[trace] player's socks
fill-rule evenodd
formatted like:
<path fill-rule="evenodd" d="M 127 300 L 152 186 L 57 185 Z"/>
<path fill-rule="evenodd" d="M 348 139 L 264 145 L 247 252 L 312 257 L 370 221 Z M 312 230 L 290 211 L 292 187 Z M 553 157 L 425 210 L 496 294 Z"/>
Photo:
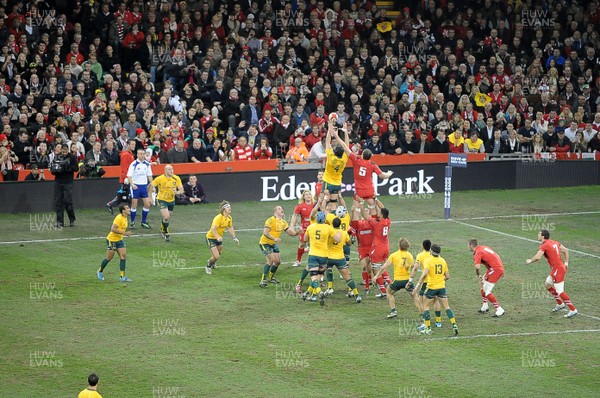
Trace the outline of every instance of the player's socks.
<path fill-rule="evenodd" d="M 442 320 L 441 315 L 441 311 L 434 311 L 435 315 L 436 324 L 437 323 L 441 323 Z"/>
<path fill-rule="evenodd" d="M 386 272 L 388 271 L 384 272 L 382 276 L 384 280 L 384 281 L 386 284 L 390 284 L 391 283 L 391 279 L 388 272 Z"/>
<path fill-rule="evenodd" d="M 302 284 L 304 280 L 308 275 L 309 274 L 308 270 L 304 269 L 303 268 L 301 275 L 301 276 L 298 282 L 298 285 L 302 285 Z"/>
<path fill-rule="evenodd" d="M 488 302 L 488 298 L 487 298 L 483 289 L 480 290 L 482 296 L 483 302 L 483 303 L 487 303 Z"/>
<path fill-rule="evenodd" d="M 321 291 L 320 284 L 318 280 L 313 280 L 312 282 L 311 280 L 311 285 L 309 289 L 309 290 L 313 289 L 312 290 L 311 294 L 315 295 L 319 293 Z"/>
<path fill-rule="evenodd" d="M 430 314 L 429 310 L 425 310 L 422 315 L 426 328 L 430 328 L 431 327 Z"/>
<path fill-rule="evenodd" d="M 499 308 L 499 304 L 494 294 L 491 293 L 487 295 L 487 297 L 488 301 L 492 303 L 495 308 Z"/>
<path fill-rule="evenodd" d="M 149 213 L 150 209 L 144 207 L 142 213 L 142 223 L 146 223 L 147 217 Z"/>
<path fill-rule="evenodd" d="M 164 220 L 162 221 L 161 222 L 161 231 L 168 234 L 169 232 L 168 227 L 169 229 L 169 222 L 165 222 Z M 146 221 L 141 221 L 144 222 Z"/>
<path fill-rule="evenodd" d="M 137 213 L 137 209 L 135 208 L 131 208 L 130 211 L 130 215 L 131 223 L 134 223 Z"/>
<path fill-rule="evenodd" d="M 451 309 L 447 309 L 446 312 L 448 317 L 450 321 L 453 326 L 456 325 L 456 321 L 454 317 L 453 311 Z"/>
<path fill-rule="evenodd" d="M 102 262 L 98 272 L 103 272 L 105 268 L 108 264 L 111 261 L 105 258 Z"/>
<path fill-rule="evenodd" d="M 358 290 L 354 281 L 352 278 L 351 278 L 347 280 L 346 283 L 349 289 L 350 290 L 356 295 L 358 294 Z"/>
<path fill-rule="evenodd" d="M 328 269 L 326 272 L 327 287 L 328 289 L 332 289 L 333 287 L 333 273 L 331 269 Z"/>
<path fill-rule="evenodd" d="M 278 265 L 271 265 L 269 275 L 269 280 L 273 279 L 274 275 L 276 272 L 278 268 Z"/>
<path fill-rule="evenodd" d="M 300 248 L 300 246 L 297 250 L 297 256 L 296 261 L 300 262 L 304 253 L 304 248 Z"/>
<path fill-rule="evenodd" d="M 120 276 L 123 277 L 125 276 L 126 262 L 126 260 L 121 258 L 119 266 L 120 268 Z"/>
<path fill-rule="evenodd" d="M 364 271 L 362 273 L 362 278 L 365 284 L 366 289 L 370 288 L 369 287 L 369 276 L 368 272 Z"/>
<path fill-rule="evenodd" d="M 379 277 L 376 281 L 376 282 L 381 293 L 385 294 L 386 293 L 386 289 L 384 284 L 384 280 L 383 277 Z"/>
<path fill-rule="evenodd" d="M 313 294 L 313 289 L 312 285 L 309 285 L 308 290 L 307 288 L 307 293 L 309 294 Z"/>
<path fill-rule="evenodd" d="M 270 271 L 271 266 L 268 264 L 267 264 L 263 266 L 263 275 L 261 280 L 264 281 L 264 280 L 268 280 L 268 275 Z"/>
<path fill-rule="evenodd" d="M 565 304 L 566 304 L 571 311 L 575 311 L 575 307 L 570 300 L 570 298 L 565 291 L 560 294 L 560 297 L 564 303 Z"/>
<path fill-rule="evenodd" d="M 560 298 L 557 292 L 553 286 L 549 288 L 548 287 L 548 291 L 552 294 L 556 301 L 558 305 L 564 304 L 563 303 L 563 302 Z"/>

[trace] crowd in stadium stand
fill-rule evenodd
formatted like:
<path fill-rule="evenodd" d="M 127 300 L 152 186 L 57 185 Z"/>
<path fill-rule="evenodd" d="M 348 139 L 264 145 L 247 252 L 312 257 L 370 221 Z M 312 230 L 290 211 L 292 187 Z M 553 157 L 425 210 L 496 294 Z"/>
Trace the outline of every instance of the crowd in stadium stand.
<path fill-rule="evenodd" d="M 340 127 L 347 121 L 353 150 L 404 156 L 432 152 L 484 152 L 491 153 L 592 152 L 600 150 L 600 1 L 561 1 L 515 0 L 453 1 L 447 0 L 395 1 L 399 16 L 378 8 L 375 1 L 271 0 L 232 2 L 200 0 L 126 1 L 22 1 L 0 0 L 0 167 L 5 179 L 12 179 L 10 171 L 34 166 L 45 168 L 53 161 L 56 143 L 68 144 L 80 162 L 116 166 L 129 138 L 135 139 L 137 147 L 147 149 L 147 159 L 155 163 L 208 162 L 280 158 L 288 162 L 303 163 L 324 157 L 323 138 L 330 113 L 336 113 Z"/>

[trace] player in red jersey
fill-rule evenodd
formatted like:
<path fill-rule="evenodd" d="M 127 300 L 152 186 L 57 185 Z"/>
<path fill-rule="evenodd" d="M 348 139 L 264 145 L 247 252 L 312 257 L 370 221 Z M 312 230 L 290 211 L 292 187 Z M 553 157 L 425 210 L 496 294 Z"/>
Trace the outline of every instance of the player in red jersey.
<path fill-rule="evenodd" d="M 373 237 L 373 231 L 369 221 L 362 218 L 360 207 L 356 202 L 352 208 L 352 216 L 351 227 L 354 231 L 354 235 L 358 240 L 358 255 L 360 264 L 362 268 L 362 276 L 365 286 L 365 295 L 370 293 L 371 278 L 372 276 L 372 269 L 369 255 L 372 249 Z"/>
<path fill-rule="evenodd" d="M 304 241 L 304 233 L 306 229 L 311 222 L 311 215 L 314 205 L 314 200 L 312 194 L 309 190 L 304 190 L 298 204 L 294 209 L 294 213 L 290 223 L 290 227 L 293 231 L 299 218 L 300 224 L 299 242 L 296 262 L 292 265 L 297 268 L 301 263 L 302 257 L 305 251 L 306 244 Z"/>
<path fill-rule="evenodd" d="M 372 269 L 377 272 L 389 256 L 390 248 L 388 236 L 391 224 L 389 217 L 389 210 L 381 205 L 379 201 L 376 201 L 377 216 L 371 217 L 364 207 L 364 201 L 360 203 L 362 215 L 369 223 L 373 232 L 373 242 L 371 251 L 369 255 Z M 387 270 L 375 281 L 380 291 L 381 292 L 375 296 L 379 298 L 383 298 L 387 297 L 385 283 L 389 284 L 391 280 Z"/>
<path fill-rule="evenodd" d="M 372 153 L 369 149 L 365 149 L 362 153 L 362 157 L 357 156 L 338 136 L 338 132 L 334 130 L 333 135 L 344 149 L 344 150 L 353 164 L 353 169 L 356 198 L 358 200 L 363 199 L 367 201 L 371 216 L 377 213 L 375 201 L 375 192 L 372 175 L 375 174 L 382 180 L 392 177 L 393 171 L 382 172 L 378 165 L 371 160 Z M 345 132 L 350 127 L 346 126 Z"/>
<path fill-rule="evenodd" d="M 502 261 L 500 257 L 497 253 L 487 246 L 479 245 L 477 239 L 470 239 L 468 243 L 469 250 L 473 253 L 475 268 L 480 289 L 483 300 L 483 304 L 480 310 L 483 313 L 489 311 L 488 301 L 492 303 L 496 310 L 494 316 L 498 317 L 503 315 L 505 311 L 500 305 L 492 291 L 495 285 L 504 274 L 504 269 Z M 485 275 L 481 275 L 481 264 L 487 268 Z"/>
<path fill-rule="evenodd" d="M 551 268 L 550 274 L 547 278 L 545 284 L 547 289 L 554 297 L 557 304 L 552 311 L 557 312 L 565 308 L 565 304 L 569 308 L 569 312 L 565 316 L 565 318 L 571 318 L 579 313 L 564 290 L 564 279 L 568 268 L 569 252 L 567 248 L 558 242 L 550 239 L 550 234 L 548 230 L 543 229 L 538 232 L 538 240 L 542 242 L 536 255 L 532 258 L 526 260 L 526 264 L 530 264 L 539 260 L 543 257 L 545 257 Z M 563 263 L 562 255 L 564 253 L 565 260 Z"/>

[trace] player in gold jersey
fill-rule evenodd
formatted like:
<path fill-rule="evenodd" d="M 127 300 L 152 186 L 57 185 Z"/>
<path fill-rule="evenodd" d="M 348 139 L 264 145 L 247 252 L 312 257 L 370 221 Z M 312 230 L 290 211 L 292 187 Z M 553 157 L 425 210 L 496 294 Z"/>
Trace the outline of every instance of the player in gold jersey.
<path fill-rule="evenodd" d="M 321 299 L 321 305 L 323 305 L 324 292 L 321 291 L 320 283 L 320 279 L 325 271 L 327 265 L 329 249 L 329 238 L 332 237 L 334 243 L 341 243 L 341 231 L 337 231 L 331 226 L 325 223 L 325 212 L 319 211 L 316 215 L 316 223 L 309 225 L 306 230 L 304 240 L 309 243 L 308 270 L 311 277 L 311 284 L 307 291 L 301 296 L 304 301 L 311 294 L 310 301 L 316 301 L 316 295 Z"/>
<path fill-rule="evenodd" d="M 281 240 L 281 236 L 282 232 L 286 232 L 290 236 L 298 236 L 298 231 L 291 229 L 288 224 L 284 219 L 284 209 L 280 206 L 276 206 L 273 212 L 273 216 L 266 220 L 259 243 L 261 250 L 265 256 L 266 260 L 266 264 L 263 268 L 263 275 L 260 283 L 260 287 L 266 287 L 268 282 L 279 283 L 273 276 L 281 263 L 281 258 L 278 244 Z"/>
<path fill-rule="evenodd" d="M 93 373 L 88 376 L 88 387 L 80 392 L 78 395 L 78 398 L 102 398 L 102 397 L 97 391 L 97 387 L 99 380 L 98 376 Z"/>
<path fill-rule="evenodd" d="M 345 206 L 341 205 L 335 209 L 335 211 L 326 215 L 326 223 L 333 226 L 333 221 L 336 217 L 340 219 L 340 229 L 345 233 L 349 233 L 351 219 Z M 327 288 L 326 294 L 330 295 L 334 293 L 333 286 L 333 274 L 332 267 L 328 267 L 326 272 Z M 343 245 L 343 252 L 346 265 L 346 270 L 349 274 L 349 264 L 352 240 L 350 243 Z M 342 279 L 346 280 L 349 279 L 343 276 L 345 275 L 340 275 Z M 338 198 L 345 204 L 341 196 Z M 324 208 L 323 212 L 327 212 Z"/>
<path fill-rule="evenodd" d="M 211 252 L 211 256 L 207 261 L 207 265 L 204 270 L 208 274 L 212 274 L 212 269 L 216 268 L 216 264 L 222 252 L 222 240 L 225 229 L 227 229 L 235 242 L 239 245 L 239 241 L 235 233 L 232 222 L 231 211 L 231 205 L 226 200 L 220 203 L 220 213 L 214 217 L 210 228 L 206 235 L 206 240 Z"/>
<path fill-rule="evenodd" d="M 316 216 L 321 210 L 326 202 L 326 197 L 324 192 L 321 190 L 318 196 L 317 201 L 313 207 L 309 216 L 310 222 L 307 227 L 312 224 L 316 222 Z M 302 292 L 302 286 L 303 282 L 309 274 L 309 270 L 308 265 L 302 270 L 300 278 L 296 285 L 296 293 L 301 294 Z M 306 232 L 306 227 L 304 233 L 302 237 L 305 246 L 308 247 L 308 241 L 304 239 Z"/>
<path fill-rule="evenodd" d="M 452 311 L 449 306 L 447 294 L 444 282 L 450 278 L 447 264 L 444 258 L 440 257 L 441 247 L 436 244 L 431 244 L 431 258 L 427 259 L 424 265 L 424 270 L 415 288 L 417 290 L 427 277 L 427 287 L 425 291 L 425 301 L 423 307 L 423 317 L 426 327 L 421 333 L 427 334 L 431 333 L 429 308 L 434 298 L 437 297 L 444 308 L 451 323 L 453 328 L 454 335 L 458 335 L 458 327 Z"/>
<path fill-rule="evenodd" d="M 412 255 L 408 250 L 410 246 L 410 242 L 405 238 L 403 237 L 399 239 L 398 244 L 399 250 L 391 254 L 381 268 L 377 272 L 373 279 L 376 280 L 384 274 L 390 265 L 393 265 L 394 273 L 394 278 L 390 284 L 386 288 L 386 296 L 391 311 L 386 318 L 392 318 L 397 316 L 397 312 L 395 304 L 395 293 L 403 288 L 409 291 L 409 285 L 410 271 L 414 263 L 414 259 Z"/>
<path fill-rule="evenodd" d="M 158 188 L 157 202 L 159 206 L 162 218 L 161 229 L 161 236 L 168 242 L 170 241 L 169 226 L 169 221 L 175 205 L 175 195 L 181 194 L 184 192 L 181 180 L 174 172 L 172 165 L 166 165 L 164 169 L 164 174 L 158 177 L 152 181 L 152 185 Z"/>
<path fill-rule="evenodd" d="M 348 161 L 348 157 L 344 151 L 343 147 L 338 144 L 332 146 L 333 129 L 337 128 L 330 124 L 326 137 L 326 160 L 325 171 L 323 177 L 324 184 L 323 187 L 324 191 L 328 194 L 329 198 L 327 205 L 328 210 L 334 211 L 337 207 L 338 197 L 341 193 L 342 175 Z M 349 146 L 349 138 L 348 134 L 344 134 L 344 139 L 347 146 Z"/>
<path fill-rule="evenodd" d="M 409 284 L 406 289 L 412 293 L 414 302 L 420 314 L 423 314 L 423 303 L 425 300 L 424 293 L 427 287 L 427 278 L 418 291 L 414 290 L 414 285 L 413 280 L 419 270 L 423 271 L 425 262 L 432 257 L 430 250 L 431 248 L 431 242 L 429 239 L 425 239 L 422 243 L 422 251 L 417 255 L 416 260 L 413 266 L 409 280 Z M 436 321 L 436 327 L 441 328 L 442 326 L 441 311 L 441 306 L 437 297 L 434 300 L 434 309 Z M 425 329 L 425 324 L 422 318 L 421 320 L 421 324 L 417 329 L 420 331 Z"/>
<path fill-rule="evenodd" d="M 128 217 L 130 214 L 130 207 L 126 204 L 119 206 L 119 214 L 114 218 L 110 232 L 107 236 L 106 239 L 107 250 L 105 258 L 102 262 L 97 272 L 97 276 L 99 280 L 104 281 L 104 277 L 103 273 L 105 268 L 114 256 L 116 250 L 120 259 L 120 282 L 132 282 L 126 275 L 125 277 L 126 259 L 126 249 L 123 237 L 126 236 L 131 236 L 131 231 L 127 231 L 128 225 Z"/>
<path fill-rule="evenodd" d="M 356 285 L 349 272 L 349 265 L 345 255 L 345 248 L 351 246 L 351 240 L 349 235 L 342 227 L 342 222 L 340 218 L 336 217 L 332 220 L 331 224 L 335 231 L 341 233 L 341 240 L 338 244 L 331 235 L 328 242 L 328 260 L 327 265 L 328 289 L 325 293 L 325 295 L 329 295 L 333 294 L 333 285 L 332 276 L 330 282 L 331 269 L 335 266 L 342 277 L 345 281 L 351 294 L 348 294 L 348 297 L 356 297 L 356 302 L 361 304 L 362 300 L 359 294 Z"/>

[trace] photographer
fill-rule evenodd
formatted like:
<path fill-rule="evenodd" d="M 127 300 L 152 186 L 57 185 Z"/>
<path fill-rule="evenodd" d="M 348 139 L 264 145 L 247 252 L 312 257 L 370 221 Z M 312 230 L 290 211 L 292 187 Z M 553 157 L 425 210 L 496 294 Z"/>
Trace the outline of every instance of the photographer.
<path fill-rule="evenodd" d="M 72 191 L 74 176 L 74 172 L 78 170 L 78 164 L 75 155 L 69 152 L 69 145 L 60 145 L 60 152 L 55 158 L 50 166 L 50 171 L 55 177 L 54 201 L 56 212 L 57 222 L 57 226 L 61 227 L 64 226 L 64 210 L 66 209 L 70 222 L 71 228 L 74 224 L 76 219 L 73 206 Z"/>
<path fill-rule="evenodd" d="M 100 178 L 107 172 L 99 166 L 94 160 L 85 159 L 84 161 L 79 162 L 78 166 L 79 166 L 78 178 Z"/>

